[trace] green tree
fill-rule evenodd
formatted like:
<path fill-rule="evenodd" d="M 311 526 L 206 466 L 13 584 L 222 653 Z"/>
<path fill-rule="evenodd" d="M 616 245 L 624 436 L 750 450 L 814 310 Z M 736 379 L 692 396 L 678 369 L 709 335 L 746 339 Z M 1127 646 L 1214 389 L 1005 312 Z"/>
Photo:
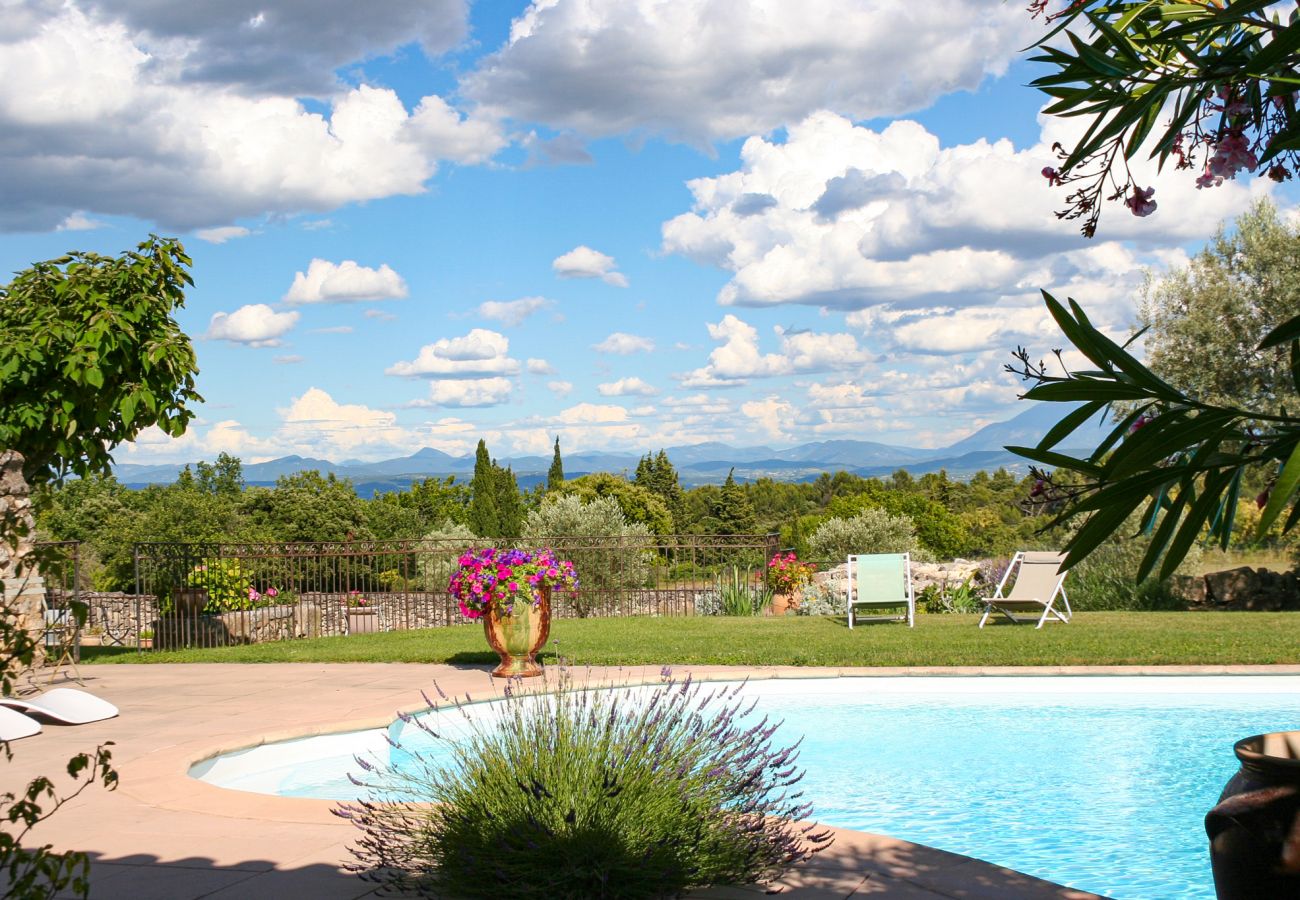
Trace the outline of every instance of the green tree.
<path fill-rule="evenodd" d="M 546 486 L 548 490 L 554 490 L 559 488 L 565 481 L 559 439 L 557 435 L 554 445 L 554 453 L 552 462 L 548 471 Z"/>
<path fill-rule="evenodd" d="M 472 531 L 480 537 L 498 537 L 500 529 L 500 514 L 497 506 L 499 490 L 495 474 L 495 467 L 488 452 L 485 441 L 481 438 L 477 446 L 474 473 L 470 485 L 471 498 L 467 523 Z"/>
<path fill-rule="evenodd" d="M 152 236 L 135 250 L 115 257 L 79 252 L 36 264 L 18 273 L 0 292 L 0 447 L 18 449 L 25 457 L 24 476 L 33 485 L 69 474 L 83 476 L 110 471 L 112 448 L 152 425 L 175 437 L 183 433 L 194 414 L 189 404 L 203 400 L 195 391 L 196 360 L 191 343 L 172 316 L 184 303 L 184 288 L 193 282 L 186 268 L 192 263 L 179 242 Z"/>
<path fill-rule="evenodd" d="M 377 539 L 415 539 L 425 536 L 430 530 L 448 523 L 461 524 L 466 523 L 471 490 L 467 484 L 457 482 L 452 475 L 441 479 L 430 477 L 412 483 L 407 491 L 377 492 L 365 506 L 369 530 Z"/>
<path fill-rule="evenodd" d="M 1045 113 L 1084 119 L 1083 135 L 1072 147 L 1060 148 L 1060 164 L 1042 172 L 1052 184 L 1074 185 L 1060 218 L 1081 219 L 1084 236 L 1094 236 L 1104 198 L 1120 201 L 1135 215 L 1146 216 L 1157 208 L 1152 189 L 1137 185 L 1127 162 L 1145 152 L 1160 162 L 1198 173 L 1197 187 L 1213 187 L 1245 170 L 1280 182 L 1295 175 L 1300 157 L 1300 120 L 1297 116 L 1296 72 L 1300 65 L 1300 12 L 1293 8 L 1284 24 L 1271 0 L 1234 0 L 1230 2 L 1150 2 L 1137 4 L 1128 0 L 1034 0 L 1029 8 L 1054 25 L 1036 46 L 1043 52 L 1033 59 L 1052 69 L 1032 83 L 1054 98 Z"/>
<path fill-rule="evenodd" d="M 558 493 L 575 496 L 588 504 L 599 498 L 608 498 L 617 503 L 623 515 L 629 523 L 645 525 L 655 535 L 672 534 L 674 525 L 671 513 L 660 497 L 647 487 L 632 483 L 619 476 L 608 473 L 592 473 L 566 482 Z"/>
<path fill-rule="evenodd" d="M 252 524 L 277 541 L 344 541 L 369 537 L 364 502 L 357 495 L 350 479 L 339 479 L 332 473 L 322 476 L 319 471 L 309 470 L 279 477 L 274 488 L 251 488 L 244 494 L 243 509 Z"/>
<path fill-rule="evenodd" d="M 672 519 L 672 530 L 680 530 L 683 526 L 683 494 L 678 473 L 672 463 L 665 450 L 661 449 L 653 457 L 648 453 L 639 461 L 633 483 L 650 491 L 659 497 L 669 512 Z"/>
<path fill-rule="evenodd" d="M 200 460 L 195 467 L 195 475 L 200 489 L 211 493 L 229 496 L 237 496 L 242 493 L 245 487 L 241 459 L 221 451 L 213 465 Z"/>
<path fill-rule="evenodd" d="M 1262 199 L 1230 226 L 1221 226 L 1215 238 L 1185 267 L 1146 284 L 1140 322 L 1146 331 L 1147 364 L 1152 372 L 1204 402 L 1278 413 L 1284 408 L 1297 410 L 1299 397 L 1293 384 L 1288 355 L 1282 346 L 1261 350 L 1257 346 L 1279 320 L 1300 314 L 1300 227 L 1284 224 L 1272 203 Z"/>
<path fill-rule="evenodd" d="M 712 514 L 714 532 L 720 534 L 752 534 L 756 527 L 754 512 L 744 489 L 734 480 L 734 468 L 729 471 L 720 492 L 717 503 Z"/>
<path fill-rule="evenodd" d="M 493 472 L 496 494 L 496 505 L 498 516 L 498 533 L 492 536 L 512 540 L 519 537 L 524 521 L 524 508 L 517 481 L 510 467 L 502 468 L 493 462 Z"/>

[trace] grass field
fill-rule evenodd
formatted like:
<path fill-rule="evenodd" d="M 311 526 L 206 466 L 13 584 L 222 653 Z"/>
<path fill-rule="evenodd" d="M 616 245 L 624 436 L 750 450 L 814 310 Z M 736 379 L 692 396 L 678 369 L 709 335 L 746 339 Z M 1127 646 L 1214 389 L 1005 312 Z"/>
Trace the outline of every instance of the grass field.
<path fill-rule="evenodd" d="M 810 617 L 764 618 L 664 618 L 562 619 L 552 622 L 551 640 L 541 658 L 554 660 L 558 653 L 578 665 L 699 664 L 843 666 L 966 666 L 1221 664 L 1300 664 L 1300 613 L 1166 613 L 1094 612 L 1076 614 L 1071 624 L 1050 623 L 1037 631 L 1030 625 L 992 624 L 981 630 L 974 615 L 922 615 L 913 630 L 900 623 L 867 624 L 849 631 L 842 620 Z M 478 625 L 463 625 L 437 629 L 291 641 L 202 650 L 136 652 L 119 648 L 83 648 L 87 663 L 233 662 L 409 662 L 473 664 L 496 662 Z"/>

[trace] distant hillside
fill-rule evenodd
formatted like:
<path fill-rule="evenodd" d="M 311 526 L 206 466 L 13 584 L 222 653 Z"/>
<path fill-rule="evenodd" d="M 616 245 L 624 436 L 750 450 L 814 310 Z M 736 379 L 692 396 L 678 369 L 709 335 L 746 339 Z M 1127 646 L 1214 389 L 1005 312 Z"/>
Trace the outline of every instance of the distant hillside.
<path fill-rule="evenodd" d="M 736 447 L 716 441 L 665 448 L 686 487 L 722 482 L 733 468 L 739 480 L 766 478 L 785 481 L 805 481 L 842 470 L 865 477 L 887 476 L 901 467 L 915 476 L 944 469 L 953 478 L 966 478 L 978 471 L 1004 467 L 1016 474 L 1027 473 L 1027 462 L 1003 449 L 1009 445 L 1034 445 L 1070 408 L 1065 404 L 1035 403 L 1009 421 L 992 424 L 946 447 L 930 449 L 895 446 L 870 441 L 838 440 L 807 443 L 784 449 L 759 446 Z M 323 459 L 289 456 L 244 466 L 244 477 L 250 485 L 271 485 L 281 476 L 314 469 L 352 480 L 359 494 L 369 496 L 376 491 L 405 490 L 413 481 L 450 475 L 466 480 L 474 470 L 474 456 L 454 456 L 432 448 L 421 448 L 409 456 L 373 462 L 351 460 L 337 464 Z M 634 473 L 641 453 L 577 452 L 563 456 L 566 473 L 570 478 L 591 472 Z M 125 464 L 114 467 L 120 481 L 134 487 L 174 481 L 182 468 L 179 464 L 150 466 Z M 511 467 L 525 490 L 544 480 L 552 457 L 531 455 L 497 460 Z M 1100 439 L 1102 417 L 1083 426 L 1067 444 L 1083 446 Z"/>

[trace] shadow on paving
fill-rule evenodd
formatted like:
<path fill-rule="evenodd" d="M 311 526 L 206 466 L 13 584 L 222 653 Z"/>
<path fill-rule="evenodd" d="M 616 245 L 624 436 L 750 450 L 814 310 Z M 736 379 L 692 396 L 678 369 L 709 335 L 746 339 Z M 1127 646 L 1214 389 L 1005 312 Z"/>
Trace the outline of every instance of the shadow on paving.
<path fill-rule="evenodd" d="M 261 897 L 276 900 L 349 900 L 375 896 L 378 886 L 328 864 L 310 864 L 295 868 L 278 868 L 269 860 L 251 860 L 230 865 L 219 865 L 206 857 L 196 856 L 163 862 L 148 853 L 113 858 L 91 852 L 90 900 L 256 900 Z M 77 895 L 65 891 L 58 898 L 70 898 Z"/>

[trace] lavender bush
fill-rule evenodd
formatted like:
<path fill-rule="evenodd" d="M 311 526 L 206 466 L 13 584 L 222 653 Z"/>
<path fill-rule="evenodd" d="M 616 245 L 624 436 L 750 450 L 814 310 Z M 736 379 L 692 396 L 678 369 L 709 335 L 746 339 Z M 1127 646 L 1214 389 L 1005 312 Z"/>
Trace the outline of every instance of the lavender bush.
<path fill-rule="evenodd" d="M 828 846 L 829 833 L 806 822 L 812 810 L 792 788 L 802 779 L 796 746 L 773 750 L 770 742 L 777 727 L 740 698 L 741 686 L 711 686 L 673 679 L 666 668 L 663 682 L 635 695 L 577 688 L 570 673 L 561 667 L 556 690 L 525 694 L 507 688 L 500 718 L 481 725 L 456 701 L 428 702 L 431 710 L 454 707 L 466 716 L 466 736 L 453 742 L 435 733 L 422 715 L 403 719 L 420 730 L 416 742 L 447 748 L 452 762 L 445 765 L 418 748 L 402 750 L 416 763 L 400 770 L 359 760 L 366 774 L 354 780 L 380 798 L 342 805 L 335 813 L 352 821 L 361 832 L 350 869 L 389 888 L 431 896 L 479 898 L 652 898 L 678 896 L 689 887 L 767 880 Z"/>

